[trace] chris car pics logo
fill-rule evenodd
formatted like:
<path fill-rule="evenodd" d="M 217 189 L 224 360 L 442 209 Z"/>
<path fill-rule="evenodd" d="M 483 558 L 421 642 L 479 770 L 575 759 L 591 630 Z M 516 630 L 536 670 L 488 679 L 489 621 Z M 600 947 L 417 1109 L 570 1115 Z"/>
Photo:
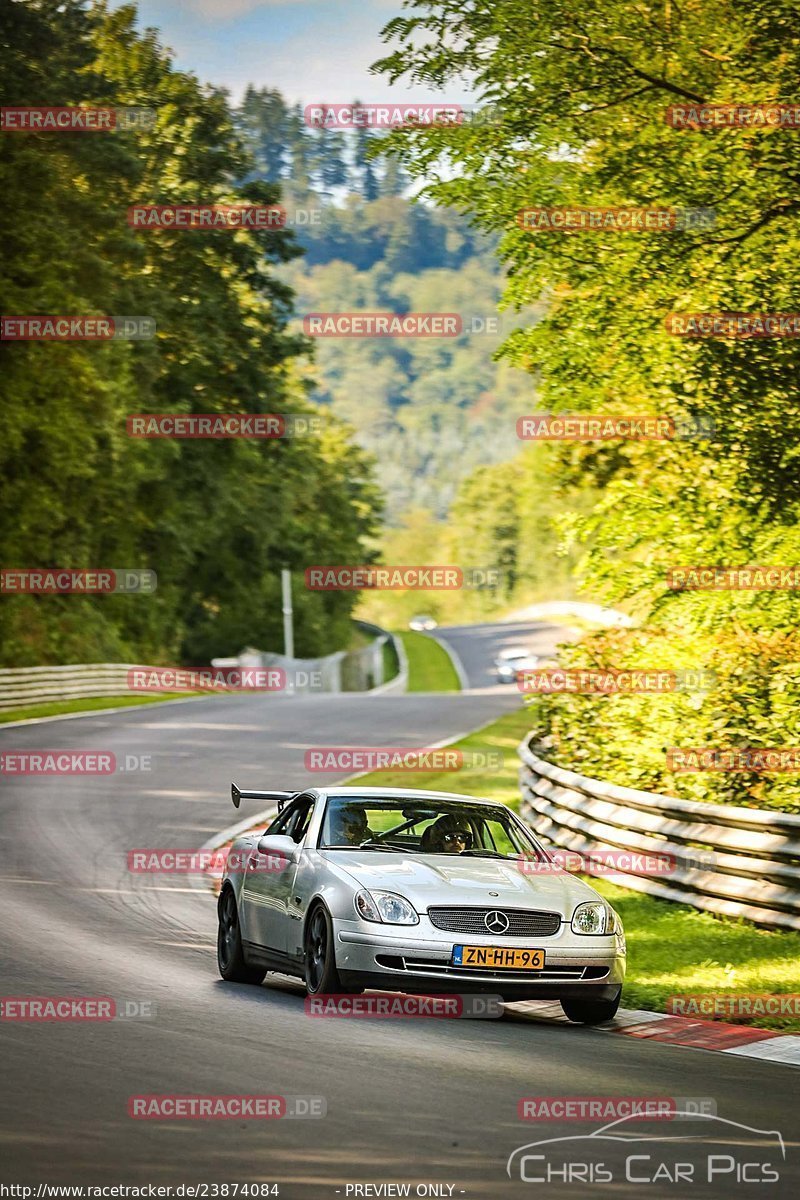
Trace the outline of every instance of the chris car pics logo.
<path fill-rule="evenodd" d="M 539 1139 L 515 1149 L 507 1161 L 507 1175 L 524 1183 L 549 1185 L 548 1195 L 575 1196 L 575 1185 L 628 1185 L 646 1188 L 654 1184 L 662 1185 L 655 1195 L 684 1200 L 689 1196 L 708 1197 L 717 1200 L 732 1187 L 775 1184 L 781 1180 L 786 1155 L 783 1137 L 778 1130 L 764 1130 L 686 1107 L 669 1113 L 669 1127 L 656 1115 L 652 1130 L 647 1128 L 648 1117 L 638 1113 L 609 1122 L 589 1133 Z"/>

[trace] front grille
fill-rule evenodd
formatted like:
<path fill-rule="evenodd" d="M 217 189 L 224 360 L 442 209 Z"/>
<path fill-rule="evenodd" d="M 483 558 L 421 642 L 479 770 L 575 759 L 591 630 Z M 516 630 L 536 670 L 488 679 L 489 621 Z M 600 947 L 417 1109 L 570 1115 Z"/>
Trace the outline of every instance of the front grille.
<path fill-rule="evenodd" d="M 494 909 L 487 907 L 460 907 L 434 907 L 428 909 L 428 915 L 434 927 L 454 933 L 502 937 L 535 937 L 552 936 L 560 930 L 561 916 L 557 913 L 545 911 L 520 909 Z M 498 912 L 509 921 L 508 930 L 489 929 L 485 920 L 488 914 Z"/>

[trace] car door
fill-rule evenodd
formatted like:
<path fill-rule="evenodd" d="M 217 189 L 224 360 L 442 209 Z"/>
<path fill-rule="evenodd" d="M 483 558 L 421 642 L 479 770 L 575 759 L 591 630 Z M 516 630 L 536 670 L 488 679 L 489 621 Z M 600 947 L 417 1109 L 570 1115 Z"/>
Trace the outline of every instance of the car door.
<path fill-rule="evenodd" d="M 244 918 L 247 940 L 277 955 L 285 955 L 287 946 L 287 926 L 292 887 L 297 870 L 297 862 L 281 862 L 274 856 L 259 855 L 254 851 L 249 857 L 243 883 Z M 269 834 L 280 834 L 291 837 L 299 846 L 303 842 L 313 812 L 314 796 L 303 795 L 290 802 L 265 832 Z"/>

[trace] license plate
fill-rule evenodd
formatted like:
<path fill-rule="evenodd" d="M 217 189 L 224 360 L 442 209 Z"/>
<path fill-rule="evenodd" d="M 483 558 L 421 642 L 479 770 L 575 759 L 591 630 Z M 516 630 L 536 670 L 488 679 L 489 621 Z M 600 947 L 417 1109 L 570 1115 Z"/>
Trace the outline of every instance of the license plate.
<path fill-rule="evenodd" d="M 541 970 L 545 967 L 545 951 L 541 949 L 525 949 L 517 948 L 457 945 L 453 947 L 452 965 L 458 967 L 484 967 L 492 969 Z"/>

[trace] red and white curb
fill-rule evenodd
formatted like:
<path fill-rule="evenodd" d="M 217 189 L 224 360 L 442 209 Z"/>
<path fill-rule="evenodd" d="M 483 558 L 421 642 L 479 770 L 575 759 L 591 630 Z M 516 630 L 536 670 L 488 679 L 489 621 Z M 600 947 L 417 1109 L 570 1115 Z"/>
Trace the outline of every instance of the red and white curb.
<path fill-rule="evenodd" d="M 596 1028 L 598 1032 L 617 1034 L 763 1060 L 790 1066 L 800 1066 L 800 1036 L 714 1020 L 703 1020 L 691 1017 L 675 1016 L 643 1010 L 620 1009 L 614 1021 Z M 542 1002 L 527 1002 L 512 1005 L 510 1011 L 535 1020 L 564 1024 L 569 1024 L 558 1003 Z"/>

